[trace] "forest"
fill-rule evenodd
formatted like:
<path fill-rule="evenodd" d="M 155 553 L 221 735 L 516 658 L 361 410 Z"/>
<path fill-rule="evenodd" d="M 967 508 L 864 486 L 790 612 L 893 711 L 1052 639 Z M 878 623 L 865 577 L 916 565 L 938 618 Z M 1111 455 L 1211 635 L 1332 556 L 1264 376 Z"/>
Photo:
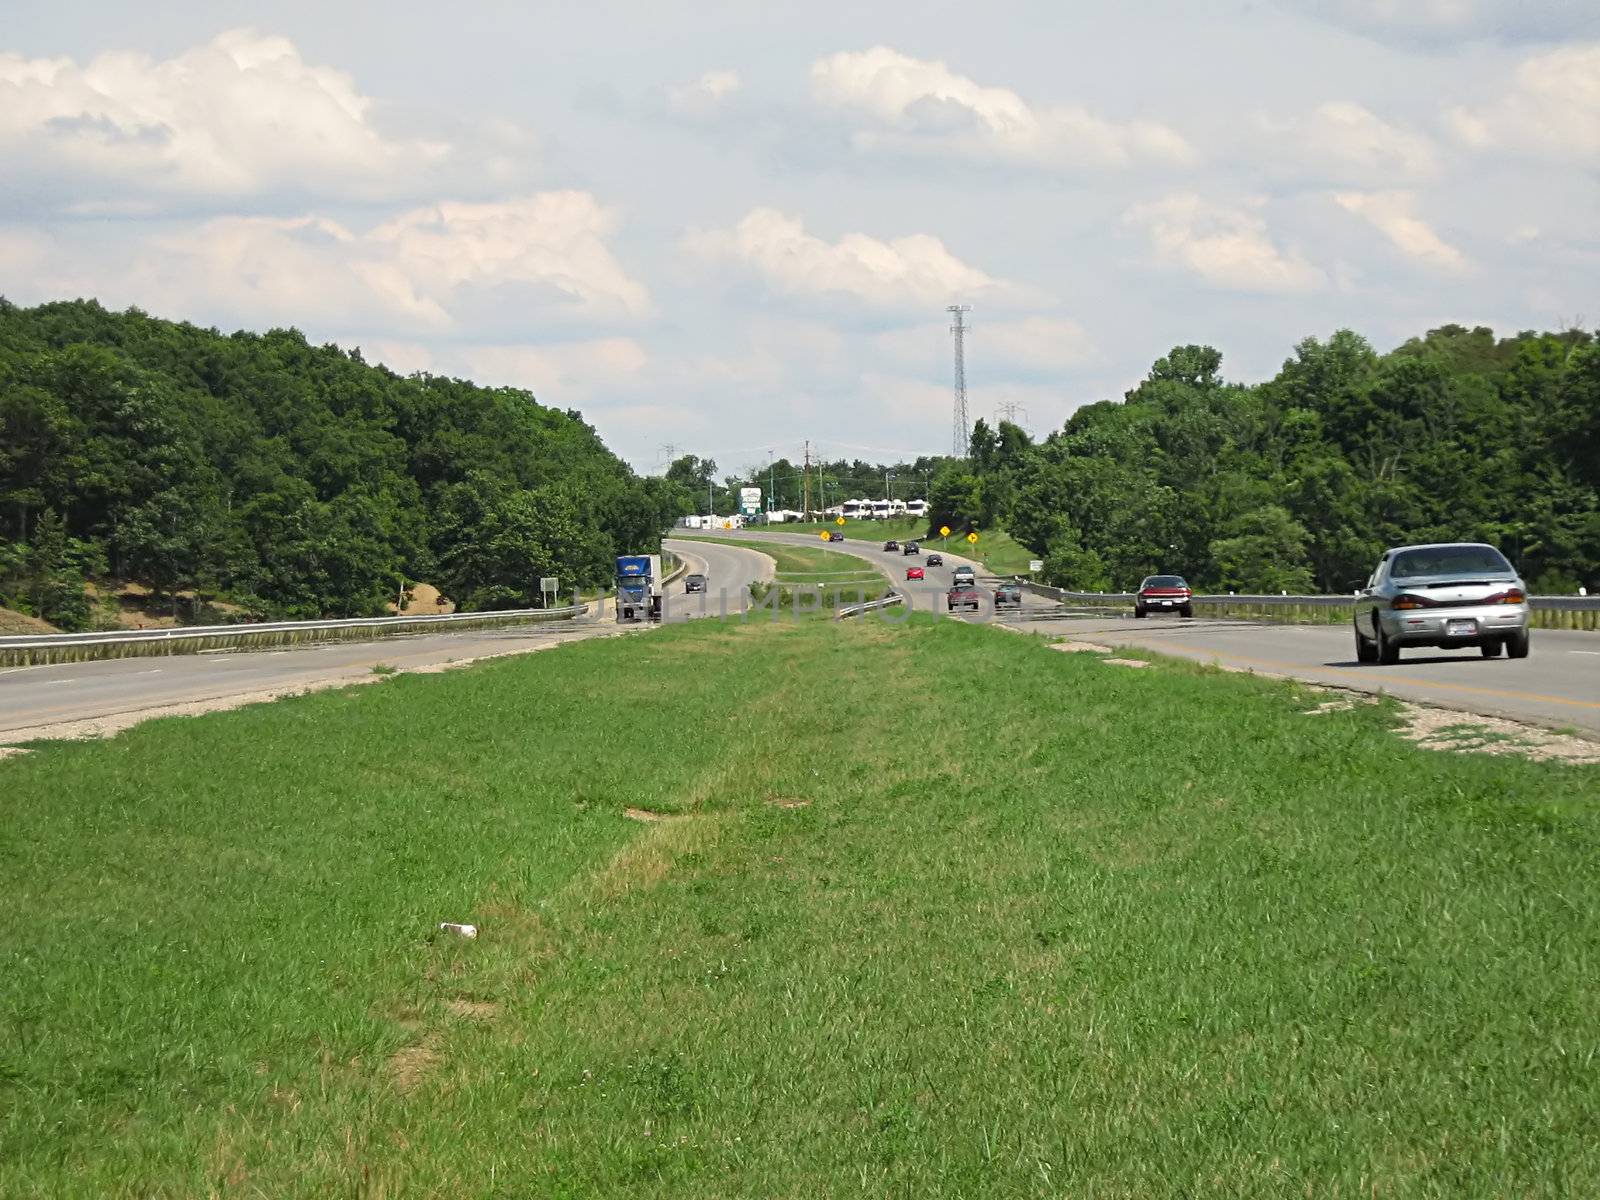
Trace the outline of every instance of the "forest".
<path fill-rule="evenodd" d="M 641 478 L 606 448 L 578 413 L 542 407 L 528 392 L 424 375 L 401 377 L 336 346 L 313 346 L 296 330 L 228 334 L 79 301 L 23 308 L 0 300 L 0 604 L 74 630 L 96 622 L 86 581 L 137 580 L 160 596 L 188 596 L 184 617 L 313 617 L 380 614 L 416 581 L 428 581 L 463 610 L 537 604 L 539 577 L 558 576 L 564 590 L 608 582 L 616 553 L 655 551 L 663 531 L 688 506 L 680 489 L 661 478 Z"/>
<path fill-rule="evenodd" d="M 806 470 L 784 457 L 718 481 L 715 461 L 684 454 L 659 477 L 640 477 L 607 449 L 578 413 L 541 407 L 528 392 L 421 374 L 403 378 L 338 346 L 312 346 L 297 330 L 228 334 L 81 301 L 21 308 L 0 300 L 0 604 L 74 630 L 96 622 L 91 582 L 135 579 L 161 597 L 188 597 L 186 620 L 379 614 L 425 580 L 464 610 L 534 605 L 540 576 L 557 575 L 564 589 L 607 583 L 615 553 L 652 551 L 681 514 L 733 510 L 740 484 L 760 486 L 783 507 L 799 507 Z M 928 497 L 929 528 L 1002 529 L 1045 560 L 1044 579 L 1077 590 L 1128 590 L 1146 573 L 1179 572 L 1204 591 L 1349 592 L 1387 545 L 1434 540 L 1483 540 L 1502 547 L 1537 593 L 1600 592 L 1600 342 L 1581 329 L 1497 338 L 1490 329 L 1447 325 L 1382 355 L 1352 331 L 1302 341 L 1272 379 L 1249 385 L 1226 380 L 1219 350 L 1194 344 L 1171 349 L 1122 400 L 1087 404 L 1041 441 L 1010 421 L 974 424 L 970 458 L 812 462 L 809 475 L 814 508 L 858 496 Z"/>
<path fill-rule="evenodd" d="M 1206 591 L 1347 593 L 1370 573 L 1384 547 L 1445 539 L 1483 541 L 1501 546 L 1537 593 L 1600 592 L 1600 343 L 1581 329 L 1497 339 L 1490 329 L 1449 325 L 1380 355 L 1355 332 L 1302 341 L 1274 378 L 1248 387 L 1224 380 L 1221 353 L 1207 345 L 1175 347 L 1121 400 L 1078 408 L 1063 427 L 1037 443 L 1013 423 L 974 426 L 970 461 L 943 461 L 932 480 L 930 527 L 1001 528 L 1043 556 L 1047 581 L 1078 590 L 1125 590 L 1148 573 L 1175 572 Z"/>

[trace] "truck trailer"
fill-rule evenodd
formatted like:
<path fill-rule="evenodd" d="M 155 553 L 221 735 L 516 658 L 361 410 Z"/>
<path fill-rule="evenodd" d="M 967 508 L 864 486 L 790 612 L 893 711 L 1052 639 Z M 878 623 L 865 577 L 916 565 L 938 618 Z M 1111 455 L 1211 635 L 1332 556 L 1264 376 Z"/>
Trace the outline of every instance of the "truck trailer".
<path fill-rule="evenodd" d="M 617 557 L 617 570 L 616 618 L 618 622 L 657 621 L 662 620 L 663 586 L 661 559 L 659 555 L 630 555 Z"/>

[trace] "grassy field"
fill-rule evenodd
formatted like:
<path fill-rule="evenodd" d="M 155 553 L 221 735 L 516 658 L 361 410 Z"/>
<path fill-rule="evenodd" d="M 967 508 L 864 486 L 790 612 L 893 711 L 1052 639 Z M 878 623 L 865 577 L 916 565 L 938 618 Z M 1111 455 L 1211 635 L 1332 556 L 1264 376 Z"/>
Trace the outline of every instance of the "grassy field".
<path fill-rule="evenodd" d="M 872 543 L 892 539 L 902 541 L 909 539 L 922 540 L 927 549 L 943 549 L 977 560 L 995 574 L 1028 574 L 1029 561 L 1042 557 L 1013 540 L 1009 534 L 1001 530 L 982 530 L 977 545 L 967 544 L 962 535 L 954 532 L 942 546 L 936 532 L 928 537 L 926 522 L 919 519 L 905 518 L 886 521 L 850 521 L 842 528 L 832 524 L 798 523 L 771 527 L 780 532 L 813 533 L 838 528 L 849 538 Z"/>
<path fill-rule="evenodd" d="M 1600 844 L 1600 771 L 1414 748 L 1392 735 L 1382 706 L 1309 716 L 1316 699 L 1290 686 L 1188 667 L 1122 668 L 1007 633 L 930 618 L 902 624 L 702 622 L 211 716 L 150 722 L 105 744 L 50 745 L 0 763 L 0 841 L 9 901 L 0 917 L 1 1196 L 1097 1196 L 1586 1196 L 1600 1193 L 1600 919 L 1592 897 Z M 435 932 L 440 920 L 477 922 L 473 942 Z M 962 689 L 929 687 L 929 670 L 963 679 Z"/>
<path fill-rule="evenodd" d="M 860 582 L 881 583 L 885 577 L 873 565 L 851 555 L 829 549 L 820 543 L 816 546 L 785 542 L 741 538 L 732 544 L 773 557 L 778 583 L 854 584 Z M 726 545 L 731 543 L 725 538 L 691 537 L 682 540 L 711 542 Z"/>

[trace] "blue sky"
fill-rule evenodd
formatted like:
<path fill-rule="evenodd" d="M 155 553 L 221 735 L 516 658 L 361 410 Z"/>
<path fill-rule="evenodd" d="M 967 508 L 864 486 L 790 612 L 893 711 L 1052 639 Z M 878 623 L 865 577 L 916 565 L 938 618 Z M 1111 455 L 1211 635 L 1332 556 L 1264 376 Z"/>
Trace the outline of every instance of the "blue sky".
<path fill-rule="evenodd" d="M 1264 0 L 1243 3 L 745 4 L 176 3 L 153 9 L 99 3 L 10 4 L 0 42 L 0 292 L 22 304 L 80 294 L 228 329 L 294 324 L 316 340 L 361 346 L 369 361 L 531 388 L 544 403 L 579 409 L 640 470 L 657 469 L 667 443 L 738 469 L 777 453 L 894 457 L 950 448 L 948 303 L 973 305 L 968 361 L 973 416 L 1017 403 L 1038 435 L 1058 426 L 1077 405 L 1120 395 L 1173 343 L 1205 340 L 1221 349 L 1229 378 L 1267 377 L 1300 338 L 1351 326 L 1383 348 L 1449 320 L 1512 331 L 1600 317 L 1600 8 L 1567 0 Z"/>

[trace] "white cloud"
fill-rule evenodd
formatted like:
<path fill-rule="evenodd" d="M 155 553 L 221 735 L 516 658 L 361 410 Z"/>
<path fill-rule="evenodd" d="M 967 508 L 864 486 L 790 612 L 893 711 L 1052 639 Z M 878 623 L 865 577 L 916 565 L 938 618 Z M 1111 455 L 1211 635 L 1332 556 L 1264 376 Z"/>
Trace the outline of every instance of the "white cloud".
<path fill-rule="evenodd" d="M 675 110 L 683 114 L 694 116 L 705 115 L 717 109 L 725 99 L 741 89 L 742 81 L 738 73 L 730 70 L 715 70 L 705 72 L 696 80 L 685 84 L 670 86 L 666 89 L 667 102 Z"/>
<path fill-rule="evenodd" d="M 1427 224 L 1413 214 L 1414 198 L 1409 192 L 1393 192 L 1339 193 L 1333 199 L 1348 212 L 1370 223 L 1406 256 L 1430 266 L 1454 273 L 1460 273 L 1470 269 L 1470 265 L 1460 251 L 1447 243 Z"/>
<path fill-rule="evenodd" d="M 1591 0 L 1278 0 L 1282 7 L 1314 15 L 1351 31 L 1379 40 L 1409 45 L 1448 45 L 1465 41 L 1490 40 L 1508 43 L 1562 39 L 1592 27 L 1593 9 Z"/>
<path fill-rule="evenodd" d="M 1160 262 L 1192 272 L 1213 285 L 1233 290 L 1263 292 L 1302 292 L 1318 289 L 1326 283 L 1326 275 L 1296 251 L 1281 251 L 1270 236 L 1265 220 L 1253 211 L 1216 205 L 1192 194 L 1177 194 L 1129 209 L 1124 222 L 1144 230 Z"/>
<path fill-rule="evenodd" d="M 988 320 L 982 312 L 968 316 L 967 357 L 974 367 L 995 378 L 1022 375 L 1056 375 L 1071 372 L 1097 360 L 1099 352 L 1092 338 L 1079 322 L 1067 317 L 1038 315 L 1017 319 Z M 874 357 L 893 362 L 910 370 L 947 369 L 951 352 L 950 334 L 944 324 L 930 321 L 928 325 L 879 333 L 873 339 Z"/>
<path fill-rule="evenodd" d="M 158 195 L 242 196 L 269 190 L 306 191 L 310 184 L 329 193 L 364 198 L 387 194 L 420 170 L 449 156 L 449 147 L 438 142 L 388 139 L 373 126 L 373 104 L 342 71 L 307 64 L 289 39 L 236 29 L 163 62 L 132 52 L 105 53 L 82 65 L 69 58 L 29 59 L 13 53 L 0 54 L 0 146 L 12 174 L 71 186 L 81 200 L 129 204 L 128 188 Z"/>
<path fill-rule="evenodd" d="M 293 218 L 225 217 L 154 234 L 124 235 L 109 248 L 81 238 L 48 242 L 46 250 L 35 249 L 30 284 L 44 296 L 88 294 L 177 316 L 260 324 L 282 321 L 336 330 L 375 329 L 389 336 L 406 332 L 442 332 L 482 323 L 471 315 L 474 305 L 513 310 L 519 320 L 560 318 L 585 322 L 628 320 L 650 312 L 649 292 L 628 275 L 606 244 L 613 219 L 587 192 L 552 192 L 494 204 L 445 204 L 412 210 L 364 233 L 318 215 Z"/>
<path fill-rule="evenodd" d="M 1512 89 L 1498 101 L 1479 109 L 1456 108 L 1447 113 L 1447 123 L 1460 142 L 1475 149 L 1502 147 L 1566 160 L 1574 158 L 1590 163 L 1600 163 L 1600 42 L 1566 47 L 1525 60 L 1516 70 Z"/>
<path fill-rule="evenodd" d="M 885 241 L 858 233 L 848 234 L 832 244 L 806 232 L 801 221 L 770 208 L 753 209 L 733 230 L 691 233 L 685 243 L 691 251 L 708 258 L 732 259 L 757 273 L 773 291 L 788 295 L 849 295 L 877 306 L 937 306 L 965 296 L 999 299 L 1019 296 L 1019 290 L 960 261 L 936 238 L 922 233 Z"/>
<path fill-rule="evenodd" d="M 481 345 L 464 347 L 461 351 L 469 375 L 476 381 L 487 386 L 509 385 L 532 390 L 544 403 L 563 406 L 579 399 L 588 399 L 608 385 L 637 377 L 650 360 L 644 348 L 632 338 L 612 337 L 546 345 Z"/>
<path fill-rule="evenodd" d="M 1435 147 L 1429 138 L 1388 123 L 1360 104 L 1344 101 L 1326 102 L 1305 116 L 1283 122 L 1267 118 L 1262 122 L 1281 154 L 1291 157 L 1299 170 L 1326 178 L 1355 178 L 1385 182 L 1397 178 L 1425 178 L 1436 174 L 1438 165 Z"/>
<path fill-rule="evenodd" d="M 842 52 L 815 62 L 810 69 L 814 95 L 822 104 L 873 123 L 855 135 L 857 148 L 917 151 L 1060 168 L 1118 168 L 1140 163 L 1187 165 L 1197 157 L 1185 139 L 1167 126 L 1147 121 L 1111 122 L 1078 107 L 1034 107 L 1010 89 L 984 86 L 952 71 L 942 62 L 915 59 L 883 45 L 861 52 Z"/>

